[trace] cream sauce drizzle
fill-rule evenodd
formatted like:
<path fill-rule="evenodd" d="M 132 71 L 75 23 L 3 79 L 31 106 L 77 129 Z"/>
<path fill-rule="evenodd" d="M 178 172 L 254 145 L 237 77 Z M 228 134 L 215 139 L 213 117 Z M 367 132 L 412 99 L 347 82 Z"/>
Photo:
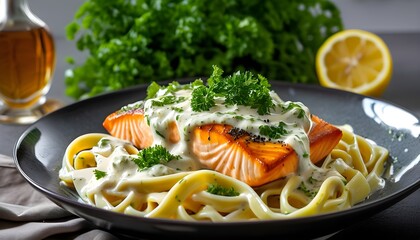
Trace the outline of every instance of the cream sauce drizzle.
<path fill-rule="evenodd" d="M 166 90 L 160 90 L 155 98 L 143 101 L 145 114 L 151 127 L 155 145 L 161 145 L 168 149 L 172 154 L 181 156 L 183 160 L 178 162 L 189 161 L 188 165 L 179 168 L 185 170 L 196 170 L 200 168 L 188 146 L 191 131 L 197 126 L 215 123 L 231 125 L 244 130 L 251 134 L 256 136 L 260 135 L 259 127 L 263 125 L 277 126 L 281 122 L 286 123 L 287 134 L 277 139 L 271 139 L 271 141 L 277 141 L 286 143 L 292 146 L 300 159 L 300 169 L 306 169 L 310 166 L 304 162 L 309 162 L 309 157 L 305 157 L 309 152 L 309 141 L 307 135 L 311 128 L 312 124 L 309 110 L 306 106 L 299 102 L 293 102 L 301 107 L 285 111 L 283 108 L 288 106 L 292 102 L 288 101 L 284 101 L 272 90 L 270 94 L 275 105 L 270 114 L 266 115 L 259 115 L 256 110 L 246 106 L 237 106 L 239 105 L 225 106 L 223 98 L 215 98 L 216 105 L 208 111 L 200 112 L 193 111 L 191 107 L 191 94 L 192 90 L 181 90 L 174 92 L 168 93 L 178 99 L 183 99 L 176 103 L 162 106 L 153 106 L 153 101 L 158 101 L 167 96 Z M 166 135 L 169 123 L 176 121 L 181 134 L 179 143 L 175 144 L 169 142 Z M 300 109 L 304 111 L 303 116 L 298 117 Z"/>

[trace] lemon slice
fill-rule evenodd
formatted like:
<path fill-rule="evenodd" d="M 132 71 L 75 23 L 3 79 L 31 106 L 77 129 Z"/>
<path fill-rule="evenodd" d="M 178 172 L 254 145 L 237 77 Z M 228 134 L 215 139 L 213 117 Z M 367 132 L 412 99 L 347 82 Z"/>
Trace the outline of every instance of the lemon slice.
<path fill-rule="evenodd" d="M 350 29 L 338 32 L 329 37 L 318 50 L 316 58 L 316 70 L 321 85 L 325 87 L 335 88 L 369 96 L 377 97 L 381 96 L 389 84 L 392 73 L 392 60 L 390 52 L 387 46 L 380 37 L 372 33 L 362 30 Z"/>

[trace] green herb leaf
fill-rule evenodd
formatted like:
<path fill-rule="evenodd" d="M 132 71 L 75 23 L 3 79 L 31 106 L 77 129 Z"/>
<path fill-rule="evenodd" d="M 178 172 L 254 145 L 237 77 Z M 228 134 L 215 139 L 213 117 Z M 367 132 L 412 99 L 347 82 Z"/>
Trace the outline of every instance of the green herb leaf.
<path fill-rule="evenodd" d="M 157 83 L 154 81 L 148 86 L 147 91 L 147 95 L 146 99 L 154 98 L 155 97 L 157 92 L 161 89 L 161 86 Z"/>
<path fill-rule="evenodd" d="M 290 102 L 286 105 L 288 106 L 283 106 L 283 111 L 288 111 L 295 110 L 297 115 L 297 118 L 301 119 L 302 118 L 305 116 L 305 112 L 301 106 L 297 103 L 293 102 Z"/>
<path fill-rule="evenodd" d="M 272 139 L 278 139 L 287 134 L 288 132 L 285 128 L 287 125 L 283 122 L 278 122 L 280 123 L 276 126 L 265 125 L 261 125 L 259 128 L 260 132 L 260 135 L 266 136 Z"/>
<path fill-rule="evenodd" d="M 98 180 L 106 176 L 107 174 L 106 172 L 95 169 L 93 171 L 96 179 Z"/>
<path fill-rule="evenodd" d="M 170 105 L 181 102 L 186 100 L 186 98 L 184 97 L 178 97 L 171 95 L 167 95 L 162 97 L 158 99 L 160 100 L 152 100 L 152 106 L 156 106 L 161 107 L 166 105 Z"/>
<path fill-rule="evenodd" d="M 207 111 L 212 107 L 215 105 L 214 96 L 216 95 L 211 90 L 203 85 L 195 88 L 194 89 L 192 93 L 191 106 L 193 111 L 199 112 L 203 111 Z"/>
<path fill-rule="evenodd" d="M 225 103 L 228 105 L 235 105 L 233 104 L 248 106 L 258 110 L 259 115 L 268 114 L 274 105 L 270 95 L 270 87 L 271 87 L 266 78 L 260 75 L 256 76 L 252 73 L 248 71 L 243 72 L 239 71 L 225 78 L 222 78 L 219 73 L 215 77 L 211 75 L 211 80 L 208 86 L 217 94 L 226 97 Z M 220 72 L 219 68 L 214 65 L 214 72 Z"/>
<path fill-rule="evenodd" d="M 173 155 L 169 153 L 166 148 L 160 145 L 154 145 L 156 146 L 149 147 L 142 150 L 138 153 L 138 157 L 133 159 L 134 163 L 138 166 L 140 170 L 143 170 L 151 167 L 158 164 L 164 164 L 169 162 L 170 161 L 175 160 L 179 160 L 181 157 L 177 155 Z"/>
<path fill-rule="evenodd" d="M 214 98 L 215 96 L 224 97 L 226 105 L 239 105 L 248 106 L 254 109 L 261 115 L 270 113 L 270 109 L 274 107 L 274 104 L 270 95 L 270 87 L 271 87 L 266 78 L 260 75 L 256 76 L 252 73 L 248 71 L 242 72 L 239 71 L 227 77 L 222 77 L 223 70 L 217 66 L 214 65 L 212 74 L 208 80 L 208 86 L 199 86 L 195 88 L 192 93 L 192 109 L 195 111 L 208 111 L 211 107 L 215 105 Z"/>
<path fill-rule="evenodd" d="M 239 196 L 239 192 L 238 192 L 232 187 L 228 188 L 220 185 L 218 184 L 210 184 L 208 187 L 207 192 L 211 193 L 212 194 L 224 196 Z"/>
<path fill-rule="evenodd" d="M 110 140 L 111 139 L 103 138 L 98 142 L 98 143 L 97 145 L 101 148 L 103 148 L 107 146 L 108 144 L 109 146 Z"/>
<path fill-rule="evenodd" d="M 143 111 L 144 106 L 144 102 L 143 101 L 139 101 L 133 104 L 129 104 L 125 106 L 121 107 L 119 111 L 121 112 L 138 111 Z"/>
<path fill-rule="evenodd" d="M 308 189 L 304 182 L 303 182 L 299 185 L 298 190 L 300 190 L 305 193 L 306 196 L 312 198 L 316 197 L 317 191 Z"/>

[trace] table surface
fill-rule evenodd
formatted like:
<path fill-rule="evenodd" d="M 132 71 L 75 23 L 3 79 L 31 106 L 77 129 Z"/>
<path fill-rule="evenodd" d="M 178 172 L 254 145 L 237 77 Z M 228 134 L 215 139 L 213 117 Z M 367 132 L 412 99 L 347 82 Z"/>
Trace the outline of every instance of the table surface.
<path fill-rule="evenodd" d="M 381 98 L 382 99 L 401 107 L 413 113 L 417 116 L 420 116 L 420 67 L 418 59 L 420 55 L 420 33 L 388 33 L 386 34 L 379 34 L 389 46 L 393 59 L 393 74 L 391 82 L 385 93 Z M 378 230 L 390 238 L 401 239 L 405 236 L 415 237 L 420 240 L 420 199 L 420 191 L 418 190 L 406 198 L 387 209 L 361 222 L 357 223 L 330 237 L 327 239 L 339 239 L 355 237 L 360 237 L 360 232 L 370 232 Z M 73 100 L 65 96 L 64 73 L 68 66 L 65 61 L 66 56 L 73 56 L 78 60 L 83 60 L 84 56 L 76 50 L 73 42 L 69 42 L 63 38 L 56 37 L 57 61 L 55 73 L 51 89 L 47 96 L 58 99 L 65 104 L 71 104 Z M 23 125 L 6 124 L 8 125 L 0 124 L 0 154 L 12 156 L 14 146 L 19 137 L 28 126 Z"/>

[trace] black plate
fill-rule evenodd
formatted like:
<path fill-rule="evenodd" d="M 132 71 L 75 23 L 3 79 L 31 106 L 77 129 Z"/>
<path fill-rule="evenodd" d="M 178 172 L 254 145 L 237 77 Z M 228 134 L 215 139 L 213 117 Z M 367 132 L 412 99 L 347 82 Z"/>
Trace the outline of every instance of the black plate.
<path fill-rule="evenodd" d="M 107 115 L 124 105 L 145 98 L 145 85 L 95 97 L 65 107 L 41 119 L 26 130 L 17 142 L 14 153 L 15 162 L 20 172 L 30 184 L 57 204 L 72 213 L 88 220 L 101 228 L 126 235 L 140 237 L 187 237 L 214 238 L 246 236 L 251 237 L 269 236 L 298 238 L 303 237 L 317 237 L 332 233 L 382 210 L 401 200 L 419 188 L 420 134 L 419 118 L 400 107 L 383 101 L 351 93 L 309 85 L 301 85 L 278 82 L 272 82 L 272 87 L 283 100 L 301 101 L 309 107 L 313 113 L 334 124 L 351 124 L 356 133 L 369 138 L 390 150 L 392 165 L 386 175 L 386 187 L 375 193 L 367 200 L 347 210 L 321 215 L 296 219 L 238 222 L 226 223 L 188 222 L 172 220 L 141 218 L 103 210 L 83 203 L 75 192 L 59 184 L 58 172 L 61 167 L 63 155 L 68 144 L 75 138 L 85 133 L 96 132 L 105 132 L 101 123 Z"/>

